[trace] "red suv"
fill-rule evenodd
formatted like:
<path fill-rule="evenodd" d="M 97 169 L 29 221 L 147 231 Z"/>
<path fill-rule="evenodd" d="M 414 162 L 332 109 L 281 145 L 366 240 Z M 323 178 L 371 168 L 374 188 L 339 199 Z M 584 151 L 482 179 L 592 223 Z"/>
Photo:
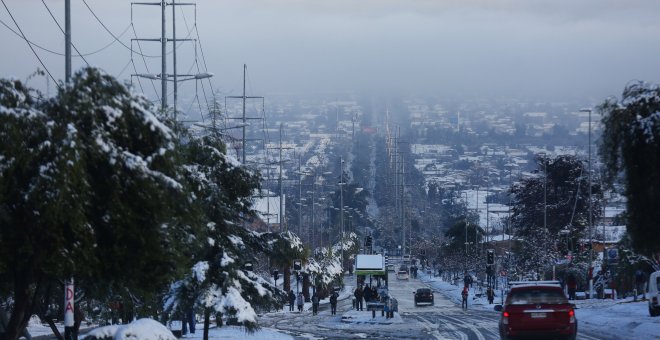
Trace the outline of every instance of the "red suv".
<path fill-rule="evenodd" d="M 516 337 L 544 336 L 561 337 L 567 339 L 575 339 L 577 334 L 577 321 L 574 310 L 574 305 L 569 303 L 561 287 L 557 284 L 538 284 L 530 283 L 513 286 L 508 293 L 504 306 L 496 305 L 494 310 L 502 312 L 499 324 L 499 331 L 502 339 L 508 339 Z"/>

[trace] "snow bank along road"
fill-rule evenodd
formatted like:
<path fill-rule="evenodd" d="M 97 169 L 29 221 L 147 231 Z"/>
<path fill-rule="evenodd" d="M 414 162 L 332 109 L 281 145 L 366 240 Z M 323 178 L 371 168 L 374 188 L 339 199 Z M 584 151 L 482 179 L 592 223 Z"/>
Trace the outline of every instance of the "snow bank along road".
<path fill-rule="evenodd" d="M 364 311 L 365 317 L 349 323 L 341 321 L 342 314 L 352 313 L 351 299 L 339 301 L 337 316 L 330 315 L 329 305 L 321 305 L 319 314 L 315 316 L 311 315 L 311 311 L 268 313 L 260 318 L 261 326 L 275 328 L 296 338 L 303 339 L 337 339 L 360 338 L 399 339 L 459 339 L 474 340 L 499 339 L 498 328 L 499 313 L 485 311 L 481 308 L 464 310 L 440 293 L 434 293 L 435 304 L 415 306 L 413 292 L 418 288 L 429 286 L 417 279 L 397 280 L 394 274 L 389 276 L 389 293 L 398 300 L 401 319 L 390 324 L 368 322 L 372 312 Z M 600 337 L 594 337 L 579 331 L 578 339 L 590 340 L 603 339 Z M 355 283 L 346 281 L 348 285 Z"/>

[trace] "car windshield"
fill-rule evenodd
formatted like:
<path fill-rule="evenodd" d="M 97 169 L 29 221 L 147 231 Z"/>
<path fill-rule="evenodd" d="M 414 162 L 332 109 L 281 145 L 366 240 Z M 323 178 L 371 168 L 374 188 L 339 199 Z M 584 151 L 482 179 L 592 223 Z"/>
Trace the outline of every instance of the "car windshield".
<path fill-rule="evenodd" d="M 419 294 L 430 294 L 430 289 L 418 289 L 417 292 Z"/>
<path fill-rule="evenodd" d="M 566 298 L 562 292 L 558 290 L 536 289 L 532 289 L 530 290 L 519 290 L 511 292 L 509 298 L 509 304 L 513 305 L 530 304 L 562 304 L 568 302 Z"/>

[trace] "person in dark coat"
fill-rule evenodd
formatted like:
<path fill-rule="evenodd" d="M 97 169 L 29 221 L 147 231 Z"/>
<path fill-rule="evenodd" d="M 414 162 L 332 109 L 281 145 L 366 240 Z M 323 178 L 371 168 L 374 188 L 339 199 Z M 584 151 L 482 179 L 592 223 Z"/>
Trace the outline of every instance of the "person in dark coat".
<path fill-rule="evenodd" d="M 492 287 L 489 287 L 487 290 L 487 297 L 489 304 L 493 304 L 494 298 L 494 291 Z"/>
<path fill-rule="evenodd" d="M 638 269 L 635 273 L 635 287 L 637 291 L 637 293 L 634 298 L 636 302 L 637 299 L 637 295 L 638 295 L 641 294 L 643 295 L 642 298 L 644 301 L 646 299 L 645 292 L 646 275 L 645 274 L 641 269 Z"/>
<path fill-rule="evenodd" d="M 569 274 L 566 281 L 567 291 L 568 289 L 569 300 L 576 300 L 577 280 L 573 273 L 569 273 Z"/>
<path fill-rule="evenodd" d="M 288 295 L 290 311 L 294 311 L 294 307 L 296 303 L 296 296 L 292 289 L 291 291 L 290 289 L 289 295 Z"/>
<path fill-rule="evenodd" d="M 363 309 L 363 300 L 362 302 L 363 297 L 363 293 L 362 288 L 358 286 L 355 290 L 354 293 L 355 301 L 355 306 L 356 310 L 362 311 Z"/>
<path fill-rule="evenodd" d="M 331 313 L 331 315 L 336 315 L 337 302 L 338 298 L 338 294 L 335 292 L 334 291 L 330 297 Z"/>
<path fill-rule="evenodd" d="M 312 309 L 313 315 L 317 315 L 318 314 L 319 302 L 320 300 L 316 292 L 314 292 L 311 299 L 312 301 Z"/>
<path fill-rule="evenodd" d="M 363 291 L 363 295 L 365 302 L 370 302 L 372 298 L 372 291 L 370 287 L 369 286 L 365 286 Z"/>
<path fill-rule="evenodd" d="M 304 297 L 302 292 L 299 292 L 296 300 L 297 306 L 298 307 L 298 311 L 301 312 L 303 311 L 304 301 Z"/>

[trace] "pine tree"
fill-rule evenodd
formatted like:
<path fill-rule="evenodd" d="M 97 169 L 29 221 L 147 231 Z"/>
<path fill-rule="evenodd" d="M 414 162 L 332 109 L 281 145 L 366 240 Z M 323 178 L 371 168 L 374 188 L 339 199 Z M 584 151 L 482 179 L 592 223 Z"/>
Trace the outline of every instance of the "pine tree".
<path fill-rule="evenodd" d="M 174 134 L 158 120 L 146 98 L 134 95 L 123 85 L 99 70 L 89 68 L 76 73 L 70 86 L 62 87 L 56 98 L 48 100 L 32 100 L 33 92 L 16 82 L 3 81 L 0 85 L 0 164 L 0 247 L 2 254 L 1 267 L 13 269 L 3 272 L 3 282 L 10 282 L 15 302 L 10 324 L 10 337 L 26 324 L 29 305 L 42 296 L 27 296 L 28 287 L 33 287 L 35 292 L 42 292 L 40 285 L 71 277 L 76 278 L 79 288 L 97 296 L 106 296 L 114 290 L 136 295 L 156 291 L 172 278 L 176 268 L 173 261 L 179 254 L 167 232 L 173 204 L 181 194 L 174 154 Z"/>
<path fill-rule="evenodd" d="M 208 338 L 209 319 L 212 314 L 219 318 L 224 317 L 244 326 L 249 332 L 258 329 L 256 311 L 278 309 L 286 302 L 286 294 L 253 271 L 249 264 L 256 264 L 258 254 L 264 254 L 288 263 L 295 258 L 301 258 L 304 250 L 299 239 L 291 233 L 276 234 L 272 233 L 260 234 L 246 229 L 243 223 L 255 214 L 252 210 L 252 196 L 259 184 L 259 174 L 251 172 L 226 153 L 225 144 L 214 135 L 193 136 L 187 135 L 185 144 L 181 145 L 186 181 L 195 215 L 191 216 L 190 224 L 203 224 L 203 228 L 193 227 L 198 232 L 194 236 L 200 247 L 192 256 L 191 269 L 183 278 L 172 285 L 167 296 L 166 309 L 172 315 L 180 314 L 191 308 L 202 309 L 205 318 L 204 338 Z"/>
<path fill-rule="evenodd" d="M 660 216 L 658 205 L 660 201 L 660 86 L 639 82 L 627 86 L 624 90 L 621 100 L 608 99 L 597 108 L 602 115 L 603 135 L 599 152 L 605 167 L 605 182 L 611 185 L 622 180 L 624 187 L 623 195 L 627 198 L 627 230 L 631 237 L 632 245 L 634 250 L 653 259 L 656 264 L 660 262 L 660 232 L 658 232 L 658 223 Z"/>
<path fill-rule="evenodd" d="M 518 239 L 516 252 L 519 274 L 525 275 L 531 271 L 541 272 L 548 266 L 555 263 L 571 250 L 575 250 L 580 239 L 585 238 L 585 231 L 588 225 L 588 182 L 586 166 L 577 157 L 567 155 L 557 156 L 553 158 L 541 155 L 537 159 L 536 176 L 525 178 L 511 188 L 512 202 L 511 226 L 514 234 Z M 596 222 L 601 210 L 602 192 L 599 184 L 592 184 L 592 220 Z M 570 242 L 566 242 L 566 236 L 561 236 L 567 233 Z"/>

